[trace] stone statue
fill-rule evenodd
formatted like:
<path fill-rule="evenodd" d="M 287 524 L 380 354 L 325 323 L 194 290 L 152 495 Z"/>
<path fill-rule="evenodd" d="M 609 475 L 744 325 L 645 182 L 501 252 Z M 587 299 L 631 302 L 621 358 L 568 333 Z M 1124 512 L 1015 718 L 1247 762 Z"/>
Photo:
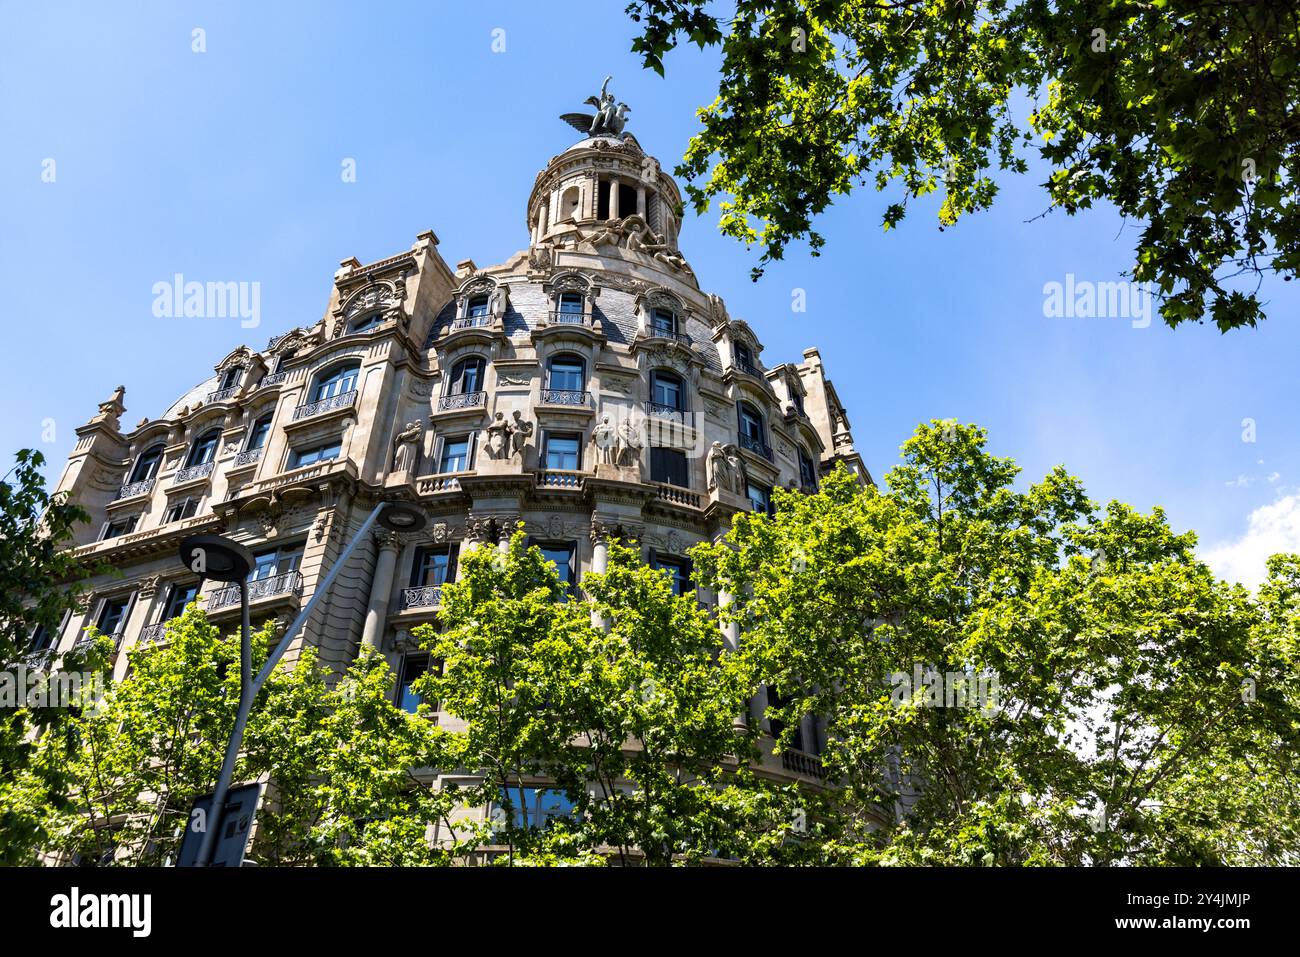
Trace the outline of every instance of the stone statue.
<path fill-rule="evenodd" d="M 513 423 L 509 426 L 511 451 L 515 455 L 521 455 L 528 439 L 533 433 L 534 427 L 533 423 L 524 421 L 519 410 L 512 411 Z"/>
<path fill-rule="evenodd" d="M 730 478 L 733 483 L 729 490 L 745 497 L 747 480 L 743 461 L 738 448 L 735 444 L 729 444 L 724 447 L 724 451 L 729 467 Z"/>
<path fill-rule="evenodd" d="M 503 413 L 498 411 L 495 415 L 494 419 L 484 431 L 485 436 L 484 449 L 490 460 L 504 460 L 510 453 L 510 426 L 506 421 Z"/>
<path fill-rule="evenodd" d="M 707 461 L 708 487 L 710 491 L 722 489 L 734 492 L 734 482 L 730 471 L 731 467 L 721 442 L 715 440 L 711 446 Z"/>
<path fill-rule="evenodd" d="M 394 453 L 392 467 L 393 471 L 406 471 L 415 467 L 418 456 L 418 444 L 424 434 L 421 422 L 415 421 L 408 424 L 394 439 Z"/>
<path fill-rule="evenodd" d="M 503 316 L 506 312 L 507 300 L 506 290 L 502 286 L 497 286 L 493 291 L 489 300 L 489 314 L 495 318 Z"/>
<path fill-rule="evenodd" d="M 591 444 L 596 445 L 599 463 L 608 465 L 615 464 L 619 443 L 619 438 L 616 428 L 610 424 L 610 418 L 607 414 L 602 416 L 601 422 L 592 430 Z"/>
<path fill-rule="evenodd" d="M 617 429 L 618 440 L 615 464 L 621 467 L 629 467 L 638 465 L 640 460 L 640 452 L 644 444 L 640 427 L 629 418 L 620 422 Z"/>
<path fill-rule="evenodd" d="M 561 119 L 589 137 L 607 135 L 622 138 L 627 114 L 630 110 L 626 103 L 616 102 L 616 98 L 607 90 L 613 76 L 606 76 L 599 95 L 588 97 L 584 102 L 596 109 L 595 114 L 577 113 L 561 114 Z"/>

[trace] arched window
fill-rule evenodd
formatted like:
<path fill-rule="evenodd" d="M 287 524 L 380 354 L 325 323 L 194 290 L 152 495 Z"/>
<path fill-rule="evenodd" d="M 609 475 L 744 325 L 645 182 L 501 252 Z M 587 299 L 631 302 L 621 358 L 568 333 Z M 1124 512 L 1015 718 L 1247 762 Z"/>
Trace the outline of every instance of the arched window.
<path fill-rule="evenodd" d="M 580 356 L 565 354 L 550 358 L 548 368 L 548 389 L 554 391 L 581 392 L 585 390 L 585 363 Z"/>
<path fill-rule="evenodd" d="M 384 320 L 384 314 L 380 311 L 374 311 L 355 320 L 349 329 L 353 333 L 357 333 L 370 330 L 381 324 Z"/>
<path fill-rule="evenodd" d="M 146 481 L 155 477 L 164 451 L 164 443 L 158 443 L 146 449 L 139 455 L 131 472 L 128 484 Z"/>
<path fill-rule="evenodd" d="M 217 391 L 223 391 L 235 387 L 238 382 L 243 369 L 238 366 L 233 366 L 225 371 L 222 375 L 219 382 Z"/>
<path fill-rule="evenodd" d="M 460 360 L 454 365 L 446 387 L 445 395 L 459 395 L 479 392 L 483 390 L 484 376 L 484 359 L 475 355 Z"/>
<path fill-rule="evenodd" d="M 672 309 L 657 307 L 652 310 L 651 316 L 652 332 L 656 334 L 671 337 L 675 337 L 678 331 L 678 325 L 676 313 Z"/>
<path fill-rule="evenodd" d="M 248 439 L 244 451 L 251 451 L 263 448 L 269 435 L 273 415 L 269 413 L 256 420 L 249 432 Z"/>
<path fill-rule="evenodd" d="M 656 405 L 669 409 L 682 411 L 686 409 L 685 401 L 686 397 L 684 385 L 681 378 L 671 373 L 655 371 L 651 373 L 651 401 Z"/>
<path fill-rule="evenodd" d="M 220 439 L 221 430 L 218 426 L 205 432 L 196 439 L 192 445 L 186 461 L 185 468 L 191 468 L 208 464 L 214 460 Z"/>
<path fill-rule="evenodd" d="M 359 371 L 359 363 L 354 362 L 337 367 L 327 374 L 323 374 L 318 380 L 312 394 L 312 401 L 317 402 L 353 391 L 356 387 Z"/>
<path fill-rule="evenodd" d="M 478 295 L 473 297 L 468 301 L 466 314 L 468 318 L 487 318 L 489 310 L 489 297 L 486 295 Z"/>
<path fill-rule="evenodd" d="M 766 441 L 764 424 L 762 416 L 755 407 L 746 402 L 741 402 L 737 404 L 739 440 L 740 446 L 771 460 L 773 455 Z"/>
<path fill-rule="evenodd" d="M 582 294 L 577 292 L 565 292 L 559 297 L 558 308 L 558 313 L 562 316 L 582 316 L 584 312 Z"/>

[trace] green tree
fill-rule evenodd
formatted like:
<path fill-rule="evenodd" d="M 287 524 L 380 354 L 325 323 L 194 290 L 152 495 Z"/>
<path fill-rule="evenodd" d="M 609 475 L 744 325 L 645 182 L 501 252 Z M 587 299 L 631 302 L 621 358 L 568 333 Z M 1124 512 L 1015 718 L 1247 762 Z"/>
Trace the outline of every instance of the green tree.
<path fill-rule="evenodd" d="M 416 633 L 442 665 L 417 681 L 418 690 L 461 726 L 463 768 L 478 779 L 460 792 L 467 805 L 497 807 L 492 842 L 506 848 L 500 859 L 509 863 L 601 862 L 606 858 L 660 865 L 721 855 L 752 861 L 797 853 L 787 843 L 798 792 L 767 785 L 749 769 L 753 735 L 739 719 L 754 688 L 743 662 L 728 651 L 715 621 L 699 607 L 694 596 L 673 596 L 667 576 L 641 563 L 635 551 L 618 543 L 610 544 L 608 570 L 583 576 L 588 603 L 566 595 L 555 568 L 518 532 L 505 553 L 482 547 L 462 556 L 458 581 L 443 587 L 445 630 L 439 634 L 427 625 Z M 516 810 L 530 804 L 525 789 L 541 781 L 566 794 L 573 811 L 540 827 Z"/>
<path fill-rule="evenodd" d="M 863 863 L 1051 864 L 1277 862 L 1296 855 L 1292 784 L 1300 720 L 1295 693 L 1296 566 L 1273 581 L 1258 604 L 1243 588 L 1221 582 L 1193 555 L 1194 536 L 1173 534 L 1160 510 L 1146 516 L 1116 502 L 1101 510 L 1062 468 L 1019 490 L 1014 462 L 988 454 L 982 429 L 935 421 L 909 439 L 884 491 L 862 487 L 843 469 L 828 477 L 818 495 L 778 494 L 776 517 L 740 515 L 724 543 L 696 547 L 696 566 L 706 584 L 741 597 L 723 612 L 742 626 L 742 650 L 762 680 L 782 692 L 775 714 L 789 729 L 809 710 L 828 718 L 828 776 L 838 781 L 836 825 L 827 843 L 828 856 Z M 988 696 L 967 702 L 946 695 L 983 677 Z M 927 671 L 945 678 L 936 698 Z M 1229 794 L 1222 779 L 1236 774 Z"/>
<path fill-rule="evenodd" d="M 694 180 L 687 192 L 698 211 L 720 197 L 722 233 L 764 250 L 754 278 L 795 239 L 806 237 L 815 256 L 824 243 L 813 222 L 835 198 L 867 182 L 890 196 L 881 221 L 887 230 L 901 222 L 911 201 L 937 192 L 940 229 L 992 204 L 998 191 L 992 172 L 1026 173 L 1031 150 L 1048 166 L 1047 200 L 1070 215 L 1102 202 L 1144 226 L 1135 248 L 1133 279 L 1155 284 L 1168 325 L 1210 316 L 1221 330 L 1255 324 L 1263 315 L 1255 292 L 1234 288 L 1233 276 L 1257 280 L 1270 270 L 1290 280 L 1300 264 L 1300 210 L 1290 178 L 1300 141 L 1300 20 L 1292 3 L 1226 3 L 1215 0 L 1064 0 L 1011 3 L 1006 0 L 735 0 L 733 16 L 723 19 L 703 0 L 637 0 L 626 9 L 644 28 L 632 47 L 662 75 L 664 56 L 683 37 L 703 47 L 721 45 L 722 63 L 718 97 L 698 112 L 704 129 L 692 139 L 678 173 Z"/>
<path fill-rule="evenodd" d="M 56 633 L 64 614 L 76 599 L 80 583 L 92 570 L 79 564 L 67 550 L 78 524 L 89 520 L 85 512 L 62 496 L 49 496 L 39 469 L 45 462 L 39 451 L 18 451 L 14 468 L 0 480 L 0 672 L 0 682 L 12 679 L 17 689 L 33 631 L 39 626 Z M 0 709 L 0 865 L 32 864 L 44 835 L 42 824 L 46 809 L 64 801 L 62 764 L 38 759 L 32 745 L 35 732 L 57 732 L 68 711 L 58 707 L 29 708 L 19 706 Z M 44 681 L 28 670 L 29 680 Z"/>

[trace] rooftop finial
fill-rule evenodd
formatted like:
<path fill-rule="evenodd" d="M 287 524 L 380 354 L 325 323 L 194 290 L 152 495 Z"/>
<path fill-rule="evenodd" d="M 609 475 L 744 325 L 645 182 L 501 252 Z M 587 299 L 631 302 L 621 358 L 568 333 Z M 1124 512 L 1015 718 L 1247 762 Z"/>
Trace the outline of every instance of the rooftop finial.
<path fill-rule="evenodd" d="M 559 118 L 590 137 L 600 135 L 607 135 L 622 138 L 627 113 L 631 111 L 627 104 L 620 102 L 616 103 L 616 98 L 607 90 L 613 76 L 606 76 L 598 96 L 589 96 L 584 102 L 596 109 L 596 114 L 576 113 L 564 113 Z"/>

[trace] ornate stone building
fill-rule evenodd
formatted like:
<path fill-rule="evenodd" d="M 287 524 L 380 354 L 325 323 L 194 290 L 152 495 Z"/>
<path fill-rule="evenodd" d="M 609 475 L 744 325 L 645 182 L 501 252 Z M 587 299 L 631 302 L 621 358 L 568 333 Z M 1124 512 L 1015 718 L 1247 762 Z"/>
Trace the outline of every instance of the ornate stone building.
<path fill-rule="evenodd" d="M 871 481 L 853 446 L 849 422 L 815 348 L 798 361 L 767 365 L 756 331 L 701 286 L 678 246 L 680 195 L 677 185 L 622 127 L 621 113 L 566 118 L 585 134 L 538 173 L 525 206 L 529 245 L 499 265 L 446 264 L 434 232 L 421 233 L 410 248 L 371 264 L 346 259 L 335 273 L 322 319 L 273 338 L 263 349 L 243 345 L 216 363 L 212 374 L 156 417 L 123 426 L 125 389 L 119 388 L 82 428 L 59 484 L 95 517 L 77 544 L 80 555 L 110 563 L 121 575 L 93 580 L 87 599 L 46 643 L 50 654 L 72 647 L 88 624 L 117 637 L 120 650 L 166 639 L 166 623 L 194 598 L 196 581 L 176 557 L 182 537 L 216 531 L 246 544 L 258 558 L 251 593 L 253 620 L 290 619 L 380 499 L 419 503 L 430 524 L 414 538 L 378 533 L 354 557 L 304 632 L 326 663 L 341 669 L 365 641 L 386 652 L 400 678 L 399 701 L 426 663 L 408 636 L 414 625 L 438 619 L 440 585 L 454 578 L 459 553 L 479 543 L 501 543 L 519 522 L 577 587 L 585 570 L 602 568 L 609 535 L 638 540 L 647 559 L 690 588 L 689 547 L 724 535 L 736 511 L 767 508 L 773 487 L 815 488 L 821 474 L 841 462 Z M 206 608 L 214 620 L 235 624 L 240 607 L 236 588 L 206 585 Z M 804 751 L 817 752 L 819 728 L 810 720 L 802 732 Z M 795 758 L 784 760 L 787 771 L 814 773 Z"/>

